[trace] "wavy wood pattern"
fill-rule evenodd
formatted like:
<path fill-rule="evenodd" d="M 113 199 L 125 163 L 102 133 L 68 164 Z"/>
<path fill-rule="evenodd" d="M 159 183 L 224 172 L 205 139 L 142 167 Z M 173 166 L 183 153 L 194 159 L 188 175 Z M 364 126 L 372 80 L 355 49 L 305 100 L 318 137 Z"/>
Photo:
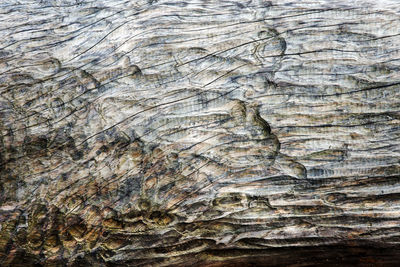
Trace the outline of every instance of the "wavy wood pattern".
<path fill-rule="evenodd" d="M 199 0 L 179 1 L 83 0 L 9 1 L 0 3 L 0 126 L 0 266 L 337 266 L 394 266 L 400 259 L 399 245 L 400 201 L 400 78 L 399 73 L 400 9 L 396 1 L 261 1 L 213 1 Z"/>

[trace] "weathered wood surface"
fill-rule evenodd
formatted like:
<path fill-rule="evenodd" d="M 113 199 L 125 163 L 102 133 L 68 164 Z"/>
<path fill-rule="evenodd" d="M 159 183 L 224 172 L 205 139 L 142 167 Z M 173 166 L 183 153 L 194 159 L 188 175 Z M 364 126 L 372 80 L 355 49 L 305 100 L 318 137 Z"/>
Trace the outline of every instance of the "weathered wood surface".
<path fill-rule="evenodd" d="M 10 0 L 0 2 L 0 129 L 1 133 L 0 206 L 0 266 L 156 266 L 315 265 L 394 265 L 400 258 L 400 163 L 400 82 L 399 67 L 400 29 L 400 7 L 396 1 L 224 1 L 190 1 L 64 0 L 20 1 Z"/>

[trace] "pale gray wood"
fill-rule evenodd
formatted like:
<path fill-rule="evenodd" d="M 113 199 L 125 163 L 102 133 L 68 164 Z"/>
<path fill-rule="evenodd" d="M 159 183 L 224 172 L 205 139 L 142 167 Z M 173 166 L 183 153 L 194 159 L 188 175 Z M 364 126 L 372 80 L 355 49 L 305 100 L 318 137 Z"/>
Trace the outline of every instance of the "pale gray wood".
<path fill-rule="evenodd" d="M 399 45 L 400 39 L 399 6 L 396 1 L 222 1 L 79 1 L 11 1 L 0 2 L 0 112 L 1 150 L 0 189 L 0 266 L 27 266 L 37 264 L 48 266 L 116 266 L 229 265 L 361 265 L 395 264 L 399 260 L 400 170 L 399 159 L 400 109 Z"/>

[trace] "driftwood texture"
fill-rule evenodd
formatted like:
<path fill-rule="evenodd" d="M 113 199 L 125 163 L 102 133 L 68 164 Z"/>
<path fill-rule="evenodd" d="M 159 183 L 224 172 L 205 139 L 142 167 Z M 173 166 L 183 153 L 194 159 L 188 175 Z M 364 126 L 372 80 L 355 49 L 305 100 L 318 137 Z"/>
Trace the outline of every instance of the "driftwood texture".
<path fill-rule="evenodd" d="M 0 2 L 0 148 L 0 266 L 317 266 L 394 266 L 400 259 L 400 159 L 400 76 L 399 71 L 400 7 L 396 1 L 264 1 L 260 0 L 240 1 L 190 0 L 186 1 L 82 0 L 9 0 Z"/>

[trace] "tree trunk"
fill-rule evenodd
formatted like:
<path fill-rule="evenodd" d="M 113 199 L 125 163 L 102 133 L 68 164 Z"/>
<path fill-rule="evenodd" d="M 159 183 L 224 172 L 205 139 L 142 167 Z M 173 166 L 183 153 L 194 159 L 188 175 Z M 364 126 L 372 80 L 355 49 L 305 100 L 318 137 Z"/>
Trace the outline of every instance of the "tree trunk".
<path fill-rule="evenodd" d="M 400 159 L 400 78 L 399 74 L 400 8 L 396 1 L 262 1 L 209 1 L 57 0 L 26 1 L 9 0 L 1 3 L 0 100 L 0 266 L 345 266 L 394 266 L 400 259 Z"/>

